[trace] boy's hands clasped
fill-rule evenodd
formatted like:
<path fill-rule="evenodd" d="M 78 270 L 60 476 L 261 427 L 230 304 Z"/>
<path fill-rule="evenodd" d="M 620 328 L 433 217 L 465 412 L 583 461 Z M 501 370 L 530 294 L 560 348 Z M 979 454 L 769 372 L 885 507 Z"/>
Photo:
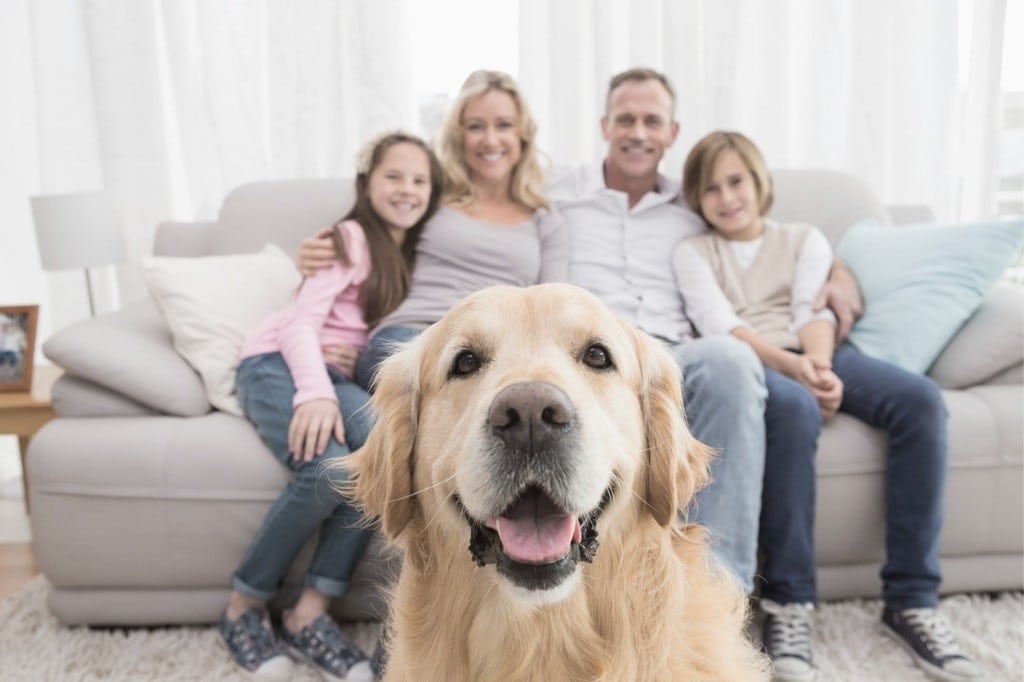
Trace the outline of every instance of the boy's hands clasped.
<path fill-rule="evenodd" d="M 787 369 L 786 374 L 807 387 L 818 402 L 823 420 L 827 420 L 834 416 L 838 410 L 842 400 L 843 388 L 843 382 L 832 370 L 830 361 L 806 354 L 790 353 L 790 365 Z"/>
<path fill-rule="evenodd" d="M 323 453 L 332 434 L 341 443 L 345 442 L 344 424 L 337 403 L 328 399 L 315 399 L 301 404 L 295 408 L 288 432 L 288 448 L 295 460 L 311 461 L 315 456 Z"/>

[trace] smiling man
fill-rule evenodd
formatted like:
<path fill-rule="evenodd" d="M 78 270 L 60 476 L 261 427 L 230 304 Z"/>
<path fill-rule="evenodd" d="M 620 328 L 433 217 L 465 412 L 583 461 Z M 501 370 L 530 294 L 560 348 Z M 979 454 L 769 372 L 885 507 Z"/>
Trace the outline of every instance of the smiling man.
<path fill-rule="evenodd" d="M 604 161 L 554 178 L 548 194 L 567 220 L 570 236 L 570 281 L 593 292 L 617 314 L 667 344 L 683 371 L 686 415 L 696 438 L 722 452 L 712 465 L 713 484 L 701 492 L 688 516 L 711 530 L 714 553 L 750 593 L 753 587 L 765 446 L 764 414 L 766 395 L 762 368 L 755 354 L 731 337 L 695 339 L 675 282 L 670 256 L 678 241 L 706 231 L 703 221 L 684 204 L 677 183 L 658 173 L 658 163 L 677 137 L 679 125 L 674 119 L 674 94 L 666 76 L 649 69 L 630 69 L 611 78 L 601 129 L 608 146 Z"/>

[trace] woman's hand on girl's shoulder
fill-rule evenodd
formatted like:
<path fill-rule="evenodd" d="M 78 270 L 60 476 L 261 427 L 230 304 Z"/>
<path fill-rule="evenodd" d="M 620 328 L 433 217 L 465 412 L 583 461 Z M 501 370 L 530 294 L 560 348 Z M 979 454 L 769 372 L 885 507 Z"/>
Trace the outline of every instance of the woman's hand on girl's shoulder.
<path fill-rule="evenodd" d="M 339 443 L 344 443 L 344 426 L 338 404 L 330 399 L 316 399 L 301 404 L 295 408 L 289 428 L 288 439 L 289 450 L 295 460 L 311 461 L 314 457 L 323 453 L 332 434 Z"/>
<path fill-rule="evenodd" d="M 314 274 L 319 270 L 330 267 L 337 261 L 337 255 L 331 235 L 332 228 L 327 228 L 302 241 L 296 256 L 296 263 L 303 277 L 308 277 Z"/>

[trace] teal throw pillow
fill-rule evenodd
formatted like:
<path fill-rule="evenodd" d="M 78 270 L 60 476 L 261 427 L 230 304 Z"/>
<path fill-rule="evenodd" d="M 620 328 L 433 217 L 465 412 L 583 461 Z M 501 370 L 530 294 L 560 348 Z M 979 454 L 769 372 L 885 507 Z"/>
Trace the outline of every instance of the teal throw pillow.
<path fill-rule="evenodd" d="M 981 302 L 988 291 L 1006 269 L 1018 259 L 1024 240 L 1024 223 L 1018 220 L 949 225 L 929 224 L 881 226 L 873 220 L 855 223 L 842 235 L 836 253 L 856 275 L 864 300 L 866 314 L 855 324 L 848 341 L 867 355 L 891 362 L 909 371 L 924 373 Z"/>

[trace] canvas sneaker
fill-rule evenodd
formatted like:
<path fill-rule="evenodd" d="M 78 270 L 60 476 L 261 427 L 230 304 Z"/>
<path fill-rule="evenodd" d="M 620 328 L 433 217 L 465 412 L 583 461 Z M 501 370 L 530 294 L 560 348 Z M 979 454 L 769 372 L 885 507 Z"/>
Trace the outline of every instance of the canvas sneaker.
<path fill-rule="evenodd" d="M 296 656 L 316 666 L 321 675 L 332 682 L 342 681 L 353 682 L 372 682 L 375 678 L 366 655 L 347 638 L 334 620 L 325 614 L 321 614 L 297 634 L 293 634 L 282 628 L 282 639 Z"/>
<path fill-rule="evenodd" d="M 766 616 L 763 627 L 762 640 L 766 652 L 772 662 L 773 679 L 779 682 L 808 682 L 815 679 L 816 671 L 813 664 L 812 651 L 812 618 L 814 607 L 812 603 L 797 603 L 782 605 L 768 599 L 762 599 L 760 605 Z"/>
<path fill-rule="evenodd" d="M 935 608 L 915 608 L 900 610 L 885 608 L 882 615 L 883 631 L 895 640 L 909 652 L 918 666 L 932 679 L 951 681 L 975 680 L 981 677 L 980 669 L 974 662 L 962 653 L 945 618 Z"/>
<path fill-rule="evenodd" d="M 294 668 L 293 663 L 280 643 L 276 639 L 266 611 L 259 607 L 253 607 L 233 621 L 228 619 L 226 613 L 222 615 L 219 624 L 219 631 L 233 658 L 238 665 L 260 679 L 273 680 L 285 680 L 290 678 Z"/>

